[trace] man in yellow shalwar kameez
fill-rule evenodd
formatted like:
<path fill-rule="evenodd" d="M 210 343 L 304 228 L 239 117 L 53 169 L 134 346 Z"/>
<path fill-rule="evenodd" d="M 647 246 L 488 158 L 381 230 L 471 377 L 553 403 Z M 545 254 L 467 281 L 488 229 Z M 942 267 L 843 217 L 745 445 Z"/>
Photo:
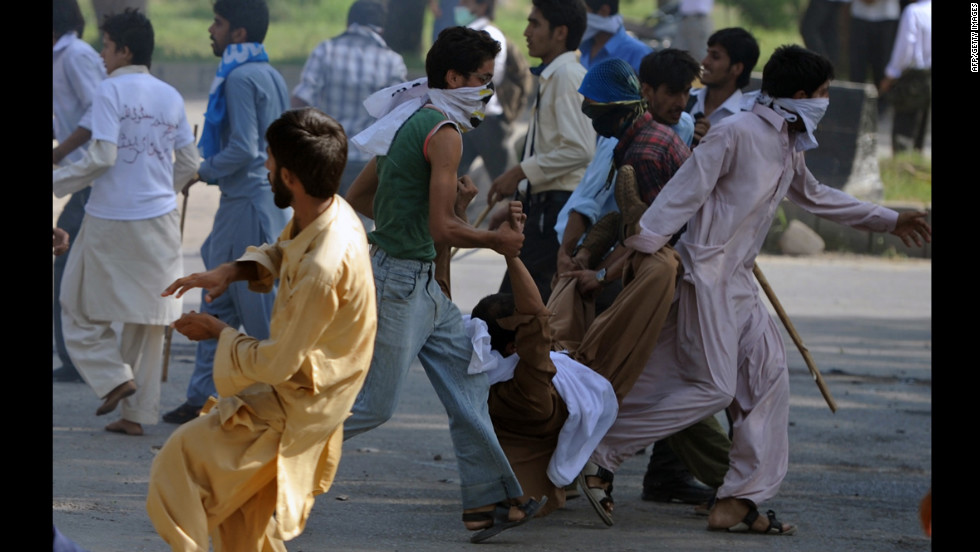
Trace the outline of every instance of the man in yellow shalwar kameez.
<path fill-rule="evenodd" d="M 280 288 L 273 309 L 269 339 L 259 341 L 207 314 L 188 312 L 172 325 L 191 340 L 218 338 L 213 377 L 221 398 L 206 406 L 201 416 L 179 427 L 153 461 L 146 510 L 158 533 L 176 551 L 209 551 L 209 538 L 215 552 L 285 551 L 284 542 L 302 533 L 316 495 L 329 490 L 341 455 L 343 426 L 370 366 L 377 323 L 375 290 L 365 232 L 356 212 L 336 193 L 346 160 L 347 140 L 341 125 L 318 110 L 307 108 L 287 111 L 267 129 L 269 179 L 279 208 L 292 207 L 294 214 L 276 243 L 249 248 L 239 260 L 176 280 L 162 294 L 179 296 L 197 286 L 208 290 L 207 302 L 221 294 L 232 281 L 247 280 L 252 291 L 269 291 L 277 278 Z"/>

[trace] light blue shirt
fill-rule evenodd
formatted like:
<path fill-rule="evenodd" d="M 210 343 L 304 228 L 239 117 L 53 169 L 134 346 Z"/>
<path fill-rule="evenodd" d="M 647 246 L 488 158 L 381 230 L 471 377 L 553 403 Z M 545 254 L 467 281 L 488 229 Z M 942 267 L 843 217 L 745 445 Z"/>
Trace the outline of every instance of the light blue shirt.
<path fill-rule="evenodd" d="M 618 143 L 618 139 L 599 136 L 597 141 L 595 154 L 582 179 L 559 213 L 555 227 L 559 243 L 561 243 L 570 212 L 576 211 L 588 219 L 590 225 L 595 223 L 605 214 L 618 210 L 614 195 L 615 171 L 610 177 L 610 171 L 613 164 L 613 153 Z M 671 127 L 689 147 L 693 139 L 694 127 L 693 117 L 684 111 L 679 122 Z"/>
<path fill-rule="evenodd" d="M 603 46 L 593 59 L 591 52 L 594 38 L 582 42 L 580 46 L 580 62 L 588 69 L 605 59 L 614 58 L 622 59 L 630 64 L 638 74 L 641 60 L 648 54 L 653 52 L 652 47 L 633 37 L 627 33 L 623 25 L 618 30 Z"/>
<path fill-rule="evenodd" d="M 221 130 L 221 151 L 202 161 L 198 171 L 200 179 L 218 185 L 221 195 L 211 232 L 202 247 L 201 254 L 207 268 L 233 260 L 244 252 L 247 246 L 274 242 L 292 214 L 292 209 L 279 209 L 275 205 L 266 167 L 266 128 L 288 108 L 289 96 L 285 81 L 279 72 L 266 62 L 254 62 L 240 65 L 228 75 L 224 87 L 227 111 Z"/>
<path fill-rule="evenodd" d="M 53 58 L 52 89 L 54 136 L 59 143 L 63 142 L 80 126 L 91 130 L 90 109 L 93 99 L 100 84 L 106 77 L 105 67 L 98 53 L 86 42 L 78 38 L 73 31 L 62 36 L 53 46 Z M 60 164 L 64 165 L 78 161 L 82 158 L 87 147 L 87 143 L 67 154 Z"/>
<path fill-rule="evenodd" d="M 271 191 L 267 176 L 265 130 L 289 107 L 289 96 L 284 79 L 278 71 L 266 62 L 254 62 L 240 65 L 228 75 L 224 85 L 227 113 L 221 129 L 221 148 L 220 152 L 202 161 L 198 171 L 200 178 L 209 183 L 217 183 L 223 196 L 234 198 L 258 198 L 266 195 L 271 198 Z"/>

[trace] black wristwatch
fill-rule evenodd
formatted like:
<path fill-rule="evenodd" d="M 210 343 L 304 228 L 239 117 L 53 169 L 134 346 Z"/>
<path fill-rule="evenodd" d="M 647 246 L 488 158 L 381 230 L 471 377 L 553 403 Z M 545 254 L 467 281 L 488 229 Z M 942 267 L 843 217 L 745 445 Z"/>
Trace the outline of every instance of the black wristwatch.
<path fill-rule="evenodd" d="M 606 279 L 607 269 L 604 267 L 595 272 L 595 276 L 597 281 L 601 284 L 605 284 Z"/>

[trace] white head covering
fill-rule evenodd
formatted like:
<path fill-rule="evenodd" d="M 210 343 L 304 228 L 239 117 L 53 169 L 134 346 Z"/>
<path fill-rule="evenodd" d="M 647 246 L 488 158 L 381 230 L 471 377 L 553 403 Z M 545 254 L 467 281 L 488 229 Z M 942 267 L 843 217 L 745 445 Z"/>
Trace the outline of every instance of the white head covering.
<path fill-rule="evenodd" d="M 369 96 L 363 103 L 368 113 L 379 119 L 349 141 L 362 150 L 375 155 L 386 155 L 396 132 L 413 113 L 430 102 L 444 112 L 453 123 L 464 132 L 476 127 L 485 117 L 484 107 L 493 93 L 493 86 L 467 87 L 452 89 L 429 89 L 427 82 L 428 78 L 424 77 L 383 89 Z"/>
<path fill-rule="evenodd" d="M 607 32 L 611 34 L 617 33 L 620 27 L 624 26 L 624 21 L 622 15 L 617 13 L 611 16 L 605 17 L 595 13 L 587 13 L 587 27 L 580 42 L 584 42 L 592 38 L 600 32 Z"/>
<path fill-rule="evenodd" d="M 789 122 L 794 122 L 801 117 L 807 132 L 797 137 L 795 151 L 804 151 L 816 148 L 818 144 L 814 136 L 814 132 L 829 106 L 829 98 L 807 98 L 803 99 L 781 98 L 772 98 L 768 93 L 760 92 L 756 101 L 761 104 L 769 106 L 781 116 Z"/>

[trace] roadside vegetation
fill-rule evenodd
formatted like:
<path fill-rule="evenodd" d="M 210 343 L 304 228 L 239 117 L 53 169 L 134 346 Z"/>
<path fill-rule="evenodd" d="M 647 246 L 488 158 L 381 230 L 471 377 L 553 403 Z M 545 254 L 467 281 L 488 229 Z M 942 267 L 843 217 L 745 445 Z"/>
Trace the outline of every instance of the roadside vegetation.
<path fill-rule="evenodd" d="M 347 10 L 352 0 L 268 0 L 272 21 L 265 42 L 272 63 L 283 65 L 302 65 L 313 48 L 321 41 L 342 32 L 346 25 Z M 213 16 L 211 0 L 149 0 L 147 10 L 155 29 L 155 62 L 213 61 L 208 32 Z M 760 43 L 761 56 L 756 69 L 760 72 L 772 51 L 780 45 L 792 43 L 803 44 L 798 28 L 798 22 L 806 6 L 806 0 L 718 0 L 712 17 L 716 28 L 740 26 L 752 32 Z M 886 200 L 931 202 L 931 160 L 912 154 L 893 159 L 879 159 Z M 530 0 L 498 0 L 495 22 L 507 36 L 513 38 L 523 53 L 528 54 L 522 37 L 530 4 Z M 652 24 L 657 0 L 620 0 L 620 10 L 627 21 Z M 430 45 L 432 16 L 426 9 L 420 53 L 405 53 L 406 63 L 412 73 L 424 72 L 424 53 Z M 81 1 L 87 24 L 84 38 L 98 48 L 99 38 L 91 1 Z M 388 0 L 400 2 L 412 1 L 424 6 L 426 0 Z"/>

